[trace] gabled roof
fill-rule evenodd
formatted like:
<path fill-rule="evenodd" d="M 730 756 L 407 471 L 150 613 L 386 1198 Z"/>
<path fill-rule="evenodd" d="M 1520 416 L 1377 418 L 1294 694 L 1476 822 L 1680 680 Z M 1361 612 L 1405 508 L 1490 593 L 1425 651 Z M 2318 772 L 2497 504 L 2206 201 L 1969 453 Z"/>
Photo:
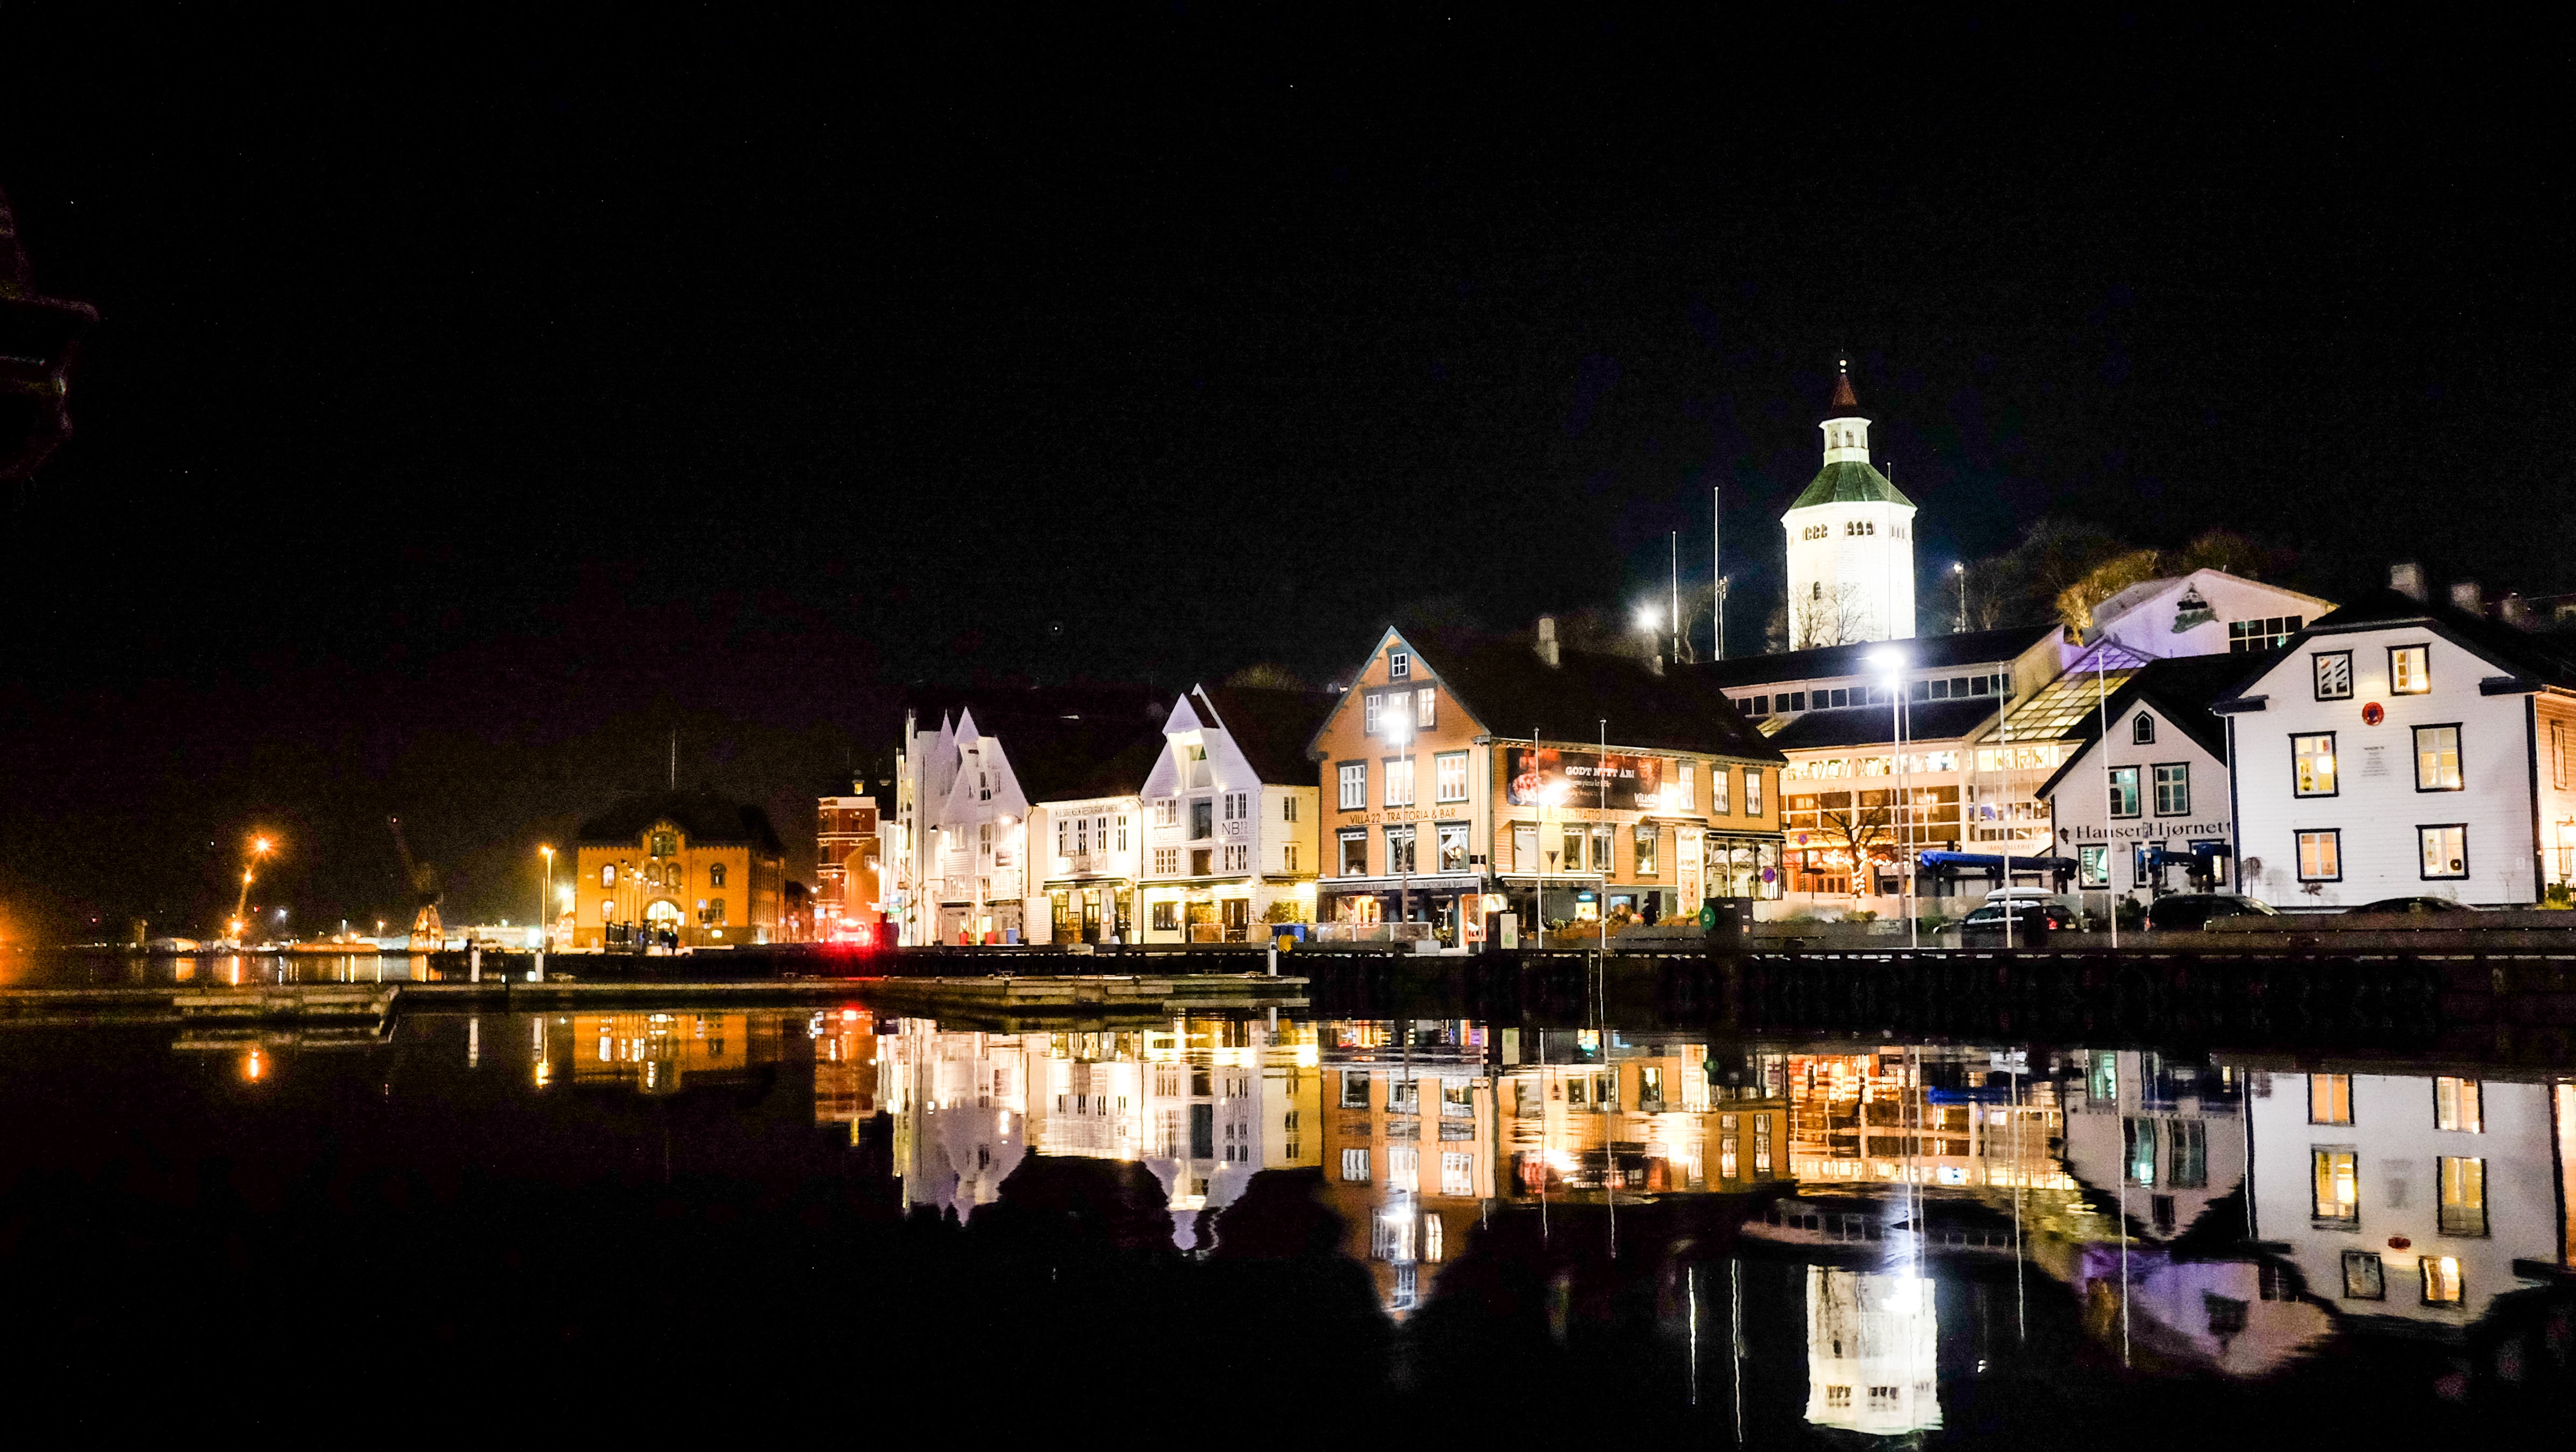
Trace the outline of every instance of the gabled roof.
<path fill-rule="evenodd" d="M 1794 716 L 1768 739 L 1777 750 L 1788 751 L 1891 744 L 1893 739 L 1893 706 L 1886 704 L 1802 712 Z M 1905 715 L 1909 742 L 1962 739 L 1994 716 L 2002 701 L 1998 696 L 1913 702 Z"/>
<path fill-rule="evenodd" d="M 1703 675 L 1726 690 L 1784 682 L 1857 676 L 1870 673 L 1867 657 L 1874 651 L 1892 647 L 1907 655 L 1910 671 L 2010 662 L 2061 629 L 2053 623 L 1956 634 L 1823 647 L 1676 667 L 1677 673 Z"/>
<path fill-rule="evenodd" d="M 2283 652 L 2275 651 L 2253 656 L 2232 653 L 2158 659 L 2142 665 L 2111 695 L 2101 711 L 2083 717 L 2066 731 L 2064 737 L 2080 743 L 2034 795 L 2044 799 L 2073 770 L 2100 737 L 2103 717 L 2120 722 L 2134 706 L 2144 703 L 2222 763 L 2228 761 L 2224 720 L 2210 709 L 2213 703 L 2231 695 L 2254 661 L 2258 672 L 2281 659 Z"/>
<path fill-rule="evenodd" d="M 1791 510 L 1833 503 L 1885 502 L 1912 508 L 1912 503 L 1883 474 L 1865 462 L 1846 460 L 1826 463 L 1790 506 Z"/>
<path fill-rule="evenodd" d="M 783 853 L 783 845 L 762 809 L 698 791 L 638 794 L 624 798 L 580 825 L 577 841 L 584 845 L 602 846 L 634 843 L 658 821 L 668 820 L 696 845 L 753 845 L 773 855 Z"/>
<path fill-rule="evenodd" d="M 1305 750 L 1341 698 L 1337 693 L 1219 685 L 1194 691 L 1193 711 L 1220 724 L 1263 782 L 1271 784 L 1313 784 L 1316 772 Z"/>
<path fill-rule="evenodd" d="M 1406 641 L 1431 673 L 1491 735 L 1507 738 L 1536 732 L 1542 740 L 1577 743 L 1598 738 L 1605 729 L 1611 746 L 1710 753 L 1777 764 L 1786 760 L 1736 708 L 1713 681 L 1677 668 L 1656 675 L 1643 660 L 1560 648 L 1558 666 L 1543 663 L 1530 643 L 1497 637 L 1457 634 L 1388 632 Z"/>
<path fill-rule="evenodd" d="M 1131 794 L 1140 789 L 1155 754 L 1165 745 L 1158 721 L 1120 712 L 1109 716 L 989 714 L 979 706 L 974 721 L 981 733 L 998 741 L 1024 797 L 1031 804 Z"/>
<path fill-rule="evenodd" d="M 2381 586 L 2314 620 L 2289 643 L 2292 651 L 2313 638 L 2380 629 L 2421 627 L 2484 659 L 2520 682 L 2576 690 L 2576 640 L 2555 635 L 2536 635 L 2441 604 L 2422 601 Z M 2266 671 L 2246 672 L 2231 695 L 2252 687 Z"/>

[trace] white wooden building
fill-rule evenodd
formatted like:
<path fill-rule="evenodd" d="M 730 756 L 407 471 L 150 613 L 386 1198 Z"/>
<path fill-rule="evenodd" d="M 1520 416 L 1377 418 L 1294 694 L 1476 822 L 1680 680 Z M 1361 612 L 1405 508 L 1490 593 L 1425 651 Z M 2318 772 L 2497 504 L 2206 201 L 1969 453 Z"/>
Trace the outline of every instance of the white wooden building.
<path fill-rule="evenodd" d="M 2232 851 L 2234 838 L 2225 721 L 2210 710 L 2210 703 L 2231 693 L 2250 667 L 2247 656 L 2223 654 L 2148 662 L 2109 695 L 2106 709 L 2079 720 L 2068 758 L 2040 789 L 2054 839 L 2052 852 L 2077 859 L 2079 891 L 2121 893 L 2145 902 L 2165 891 L 2233 891 Z M 2103 739 L 2103 720 L 2110 724 L 2107 746 Z"/>
<path fill-rule="evenodd" d="M 1274 903 L 1287 902 L 1286 915 L 1296 921 L 1312 921 L 1319 864 L 1317 775 L 1303 748 L 1338 698 L 1330 694 L 1223 686 L 1197 688 L 1175 702 L 1163 727 L 1164 739 L 1141 786 L 1143 825 L 1137 935 L 1132 941 L 1157 943 L 1261 941 L 1254 926 L 1269 918 Z"/>
<path fill-rule="evenodd" d="M 2568 739 L 2576 730 L 2576 662 L 2560 642 L 2382 589 L 2310 623 L 2277 659 L 2212 706 L 2229 721 L 2235 792 L 2236 854 L 2246 892 L 2281 907 L 2345 908 L 2394 897 L 2439 896 L 2474 905 L 2529 905 L 2569 876 L 2571 848 L 2576 848 L 2576 792 L 2570 789 Z"/>

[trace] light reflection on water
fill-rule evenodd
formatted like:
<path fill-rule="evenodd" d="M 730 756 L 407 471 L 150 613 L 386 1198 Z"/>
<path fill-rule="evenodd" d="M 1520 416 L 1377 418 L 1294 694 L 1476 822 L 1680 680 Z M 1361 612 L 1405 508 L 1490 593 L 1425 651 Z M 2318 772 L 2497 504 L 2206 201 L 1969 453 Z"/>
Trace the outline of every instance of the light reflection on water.
<path fill-rule="evenodd" d="M 1521 1282 L 1542 1287 L 1544 1335 L 1558 1346 L 1632 1344 L 1630 1374 L 1729 1433 L 1790 1425 L 1883 1437 L 2011 1426 L 2016 1411 L 1985 1384 L 2003 1373 L 2250 1385 L 2364 1348 L 2434 1349 L 2419 1380 L 2426 1396 L 2501 1301 L 2568 1264 L 2576 1150 L 2576 1081 L 2480 1078 L 2456 1065 L 2315 1064 L 2118 1049 L 1723 1042 L 1694 1030 L 1588 1031 L 1467 1021 L 1189 1017 L 1062 1031 L 999 1031 L 877 1015 L 857 1003 L 823 1010 L 406 1016 L 377 1040 L 182 1039 L 182 1052 L 233 1056 L 228 1093 L 286 1107 L 307 1068 L 349 1053 L 391 1054 L 383 1091 L 446 1095 L 466 1135 L 475 1116 L 588 1115 L 609 1096 L 732 1106 L 748 1146 L 762 1114 L 788 1111 L 882 1172 L 884 1193 L 909 1211 L 975 1226 L 1030 1184 L 1033 1165 L 1081 1159 L 1135 1167 L 1151 1180 L 1160 1253 L 1188 1264 L 1226 1249 L 1229 1210 L 1284 1182 L 1339 1217 L 1338 1259 L 1361 1268 L 1380 1313 L 1436 1342 Z M 721 1131 L 686 1152 L 721 1173 L 729 1157 Z"/>

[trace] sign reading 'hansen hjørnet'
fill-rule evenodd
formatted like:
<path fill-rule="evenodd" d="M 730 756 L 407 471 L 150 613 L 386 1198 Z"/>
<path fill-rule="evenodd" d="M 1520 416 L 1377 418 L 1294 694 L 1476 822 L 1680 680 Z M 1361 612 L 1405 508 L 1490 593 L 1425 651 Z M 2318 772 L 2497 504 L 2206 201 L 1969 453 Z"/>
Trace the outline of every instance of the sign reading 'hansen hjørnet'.
<path fill-rule="evenodd" d="M 1574 807 L 1604 807 L 1614 810 L 1656 810 L 1660 803 L 1666 763 L 1661 758 L 1541 748 L 1514 748 L 1506 750 L 1507 801 L 1514 806 L 1538 804 Z"/>

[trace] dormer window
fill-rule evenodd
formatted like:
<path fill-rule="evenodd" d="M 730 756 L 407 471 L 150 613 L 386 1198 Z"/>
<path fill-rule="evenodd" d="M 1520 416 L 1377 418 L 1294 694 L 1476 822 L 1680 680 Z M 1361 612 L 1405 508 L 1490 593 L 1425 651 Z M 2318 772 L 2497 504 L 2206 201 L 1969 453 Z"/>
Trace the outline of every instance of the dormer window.
<path fill-rule="evenodd" d="M 1390 651 L 1388 658 L 1390 680 L 1397 681 L 1408 680 L 1410 676 L 1411 658 L 1408 651 Z"/>
<path fill-rule="evenodd" d="M 2133 720 L 2133 742 L 2139 744 L 2151 744 L 2156 740 L 2154 719 L 2147 713 L 2142 711 Z"/>

